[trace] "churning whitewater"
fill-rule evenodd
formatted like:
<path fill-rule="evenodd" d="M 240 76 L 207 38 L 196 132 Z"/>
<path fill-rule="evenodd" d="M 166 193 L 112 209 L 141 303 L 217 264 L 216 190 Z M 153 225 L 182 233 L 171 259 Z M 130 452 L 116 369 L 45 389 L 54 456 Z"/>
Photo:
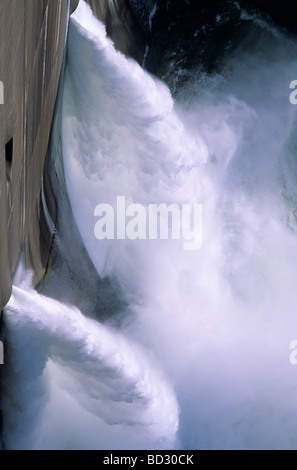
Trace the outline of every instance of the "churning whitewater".
<path fill-rule="evenodd" d="M 90 9 L 82 0 L 70 23 L 62 115 L 62 135 L 65 182 L 72 211 L 83 244 L 100 278 L 116 280 L 115 289 L 124 300 L 122 309 L 103 321 L 88 317 L 77 308 L 39 294 L 29 286 L 26 273 L 20 274 L 5 313 L 8 364 L 4 378 L 3 427 L 6 448 L 23 449 L 297 449 L 297 371 L 289 361 L 291 341 L 297 339 L 297 242 L 296 219 L 297 195 L 297 165 L 296 108 L 290 102 L 290 83 L 297 78 L 297 41 L 258 15 L 241 10 L 241 20 L 247 24 L 244 40 L 232 50 L 221 69 L 209 74 L 194 72 L 192 81 L 181 87 L 175 99 L 165 84 L 150 75 L 133 60 L 116 51 L 103 26 L 92 14 Z M 96 223 L 95 209 L 100 203 L 115 207 L 118 197 L 125 197 L 128 204 L 179 204 L 199 204 L 203 206 L 203 237 L 201 249 L 190 252 L 183 250 L 183 240 L 97 239 L 94 232 Z M 74 276 L 85 281 L 91 276 L 82 264 Z M 73 256 L 81 251 L 73 237 Z M 64 249 L 65 259 L 72 254 L 68 247 Z M 67 220 L 63 221 L 63 230 L 67 230 Z"/>
<path fill-rule="evenodd" d="M 8 326 L 8 337 L 13 346 L 11 352 L 12 377 L 8 376 L 9 394 L 4 402 L 4 408 L 12 406 L 14 402 L 19 403 L 19 407 L 12 416 L 7 417 L 7 433 L 9 438 L 11 433 L 11 448 L 52 448 L 55 428 L 51 429 L 51 422 L 58 420 L 56 426 L 61 427 L 60 419 L 72 422 L 70 416 L 51 416 L 54 401 L 57 413 L 62 405 L 69 412 L 81 415 L 86 427 L 91 426 L 89 433 L 96 432 L 95 439 L 99 439 L 97 432 L 109 435 L 108 425 L 115 429 L 123 445 L 132 426 L 135 433 L 141 433 L 143 440 L 135 438 L 136 447 L 145 445 L 144 435 L 149 443 L 159 442 L 160 447 L 173 445 L 178 423 L 178 406 L 173 392 L 156 366 L 152 366 L 140 348 L 131 342 L 127 342 L 121 334 L 84 316 L 77 309 L 63 305 L 56 301 L 45 297 L 30 289 L 29 276 L 25 275 L 20 288 L 14 287 L 12 296 L 6 311 Z M 56 446 L 63 449 L 65 445 L 68 449 L 80 447 L 86 438 L 78 439 L 83 422 L 73 422 L 78 429 L 69 429 L 64 441 L 59 442 L 61 435 L 55 436 Z M 40 424 L 39 419 L 44 419 L 45 433 L 39 429 Z M 13 379 L 15 372 L 19 378 L 15 386 Z M 77 402 L 75 407 L 68 405 L 74 398 Z M 67 405 L 63 404 L 65 397 L 60 397 L 61 393 L 66 395 Z M 49 395 L 48 385 L 52 379 L 51 390 Z M 94 419 L 98 428 L 92 429 Z M 110 448 L 110 444 L 106 439 L 105 445 Z M 90 414 L 90 423 L 86 420 Z M 65 409 L 58 412 L 65 414 Z M 24 413 L 27 419 L 22 420 Z M 33 429 L 36 422 L 37 429 Z"/>

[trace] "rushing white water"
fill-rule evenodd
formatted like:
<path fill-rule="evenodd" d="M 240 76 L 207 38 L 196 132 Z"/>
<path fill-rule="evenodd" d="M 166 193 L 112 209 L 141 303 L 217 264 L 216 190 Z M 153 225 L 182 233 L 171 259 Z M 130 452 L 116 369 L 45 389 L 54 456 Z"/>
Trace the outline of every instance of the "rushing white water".
<path fill-rule="evenodd" d="M 255 17 L 250 19 L 255 26 L 254 38 L 248 37 L 239 50 L 233 51 L 221 74 L 196 77 L 175 103 L 166 86 L 150 76 L 138 65 L 115 50 L 102 24 L 94 18 L 83 1 L 71 21 L 63 109 L 63 151 L 67 188 L 74 216 L 85 246 L 100 276 L 115 278 L 128 306 L 116 320 L 116 327 L 104 326 L 83 317 L 80 312 L 34 293 L 15 289 L 6 314 L 9 341 L 16 346 L 11 353 L 12 375 L 9 381 L 11 400 L 7 402 L 6 429 L 8 447 L 109 448 L 260 449 L 297 449 L 297 372 L 289 361 L 289 343 L 297 337 L 297 310 L 296 165 L 296 109 L 289 101 L 289 84 L 297 75 L 297 42 Z M 115 204 L 116 197 L 124 195 L 130 203 L 203 203 L 203 245 L 199 251 L 185 252 L 179 240 L 97 240 L 94 235 L 94 208 L 101 203 Z M 23 413 L 14 410 L 15 402 Z"/>
<path fill-rule="evenodd" d="M 140 348 L 131 342 L 127 342 L 123 335 L 92 320 L 85 317 L 76 309 L 40 295 L 30 288 L 30 284 L 22 282 L 21 288 L 14 287 L 12 296 L 6 309 L 7 333 L 11 347 L 9 351 L 9 366 L 13 372 L 6 378 L 6 392 L 3 406 L 6 423 L 6 437 L 12 449 L 75 448 L 87 448 L 91 445 L 113 448 L 111 429 L 119 440 L 118 444 L 122 449 L 130 445 L 131 437 L 136 448 L 156 444 L 161 448 L 173 445 L 178 422 L 178 408 L 174 394 L 156 366 L 152 366 Z M 18 406 L 14 413 L 7 413 L 16 402 Z M 57 434 L 57 428 L 63 432 Z"/>

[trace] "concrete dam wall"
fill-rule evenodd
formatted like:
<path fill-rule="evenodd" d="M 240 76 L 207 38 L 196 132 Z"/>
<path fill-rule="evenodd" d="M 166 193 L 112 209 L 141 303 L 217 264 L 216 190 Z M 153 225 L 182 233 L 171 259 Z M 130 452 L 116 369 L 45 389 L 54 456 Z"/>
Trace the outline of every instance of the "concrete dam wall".
<path fill-rule="evenodd" d="M 27 0 L 23 2 L 16 0 L 1 0 L 0 17 L 0 79 L 3 85 L 3 102 L 0 106 L 0 209 L 1 214 L 0 235 L 1 244 L 0 257 L 0 309 L 4 306 L 9 298 L 11 290 L 11 279 L 23 251 L 27 265 L 35 271 L 35 283 L 42 277 L 47 261 L 47 255 L 50 242 L 49 235 L 41 224 L 42 212 L 40 201 L 41 182 L 50 133 L 61 69 L 66 35 L 67 19 L 69 5 L 67 0 Z M 71 2 L 72 10 L 78 2 Z"/>

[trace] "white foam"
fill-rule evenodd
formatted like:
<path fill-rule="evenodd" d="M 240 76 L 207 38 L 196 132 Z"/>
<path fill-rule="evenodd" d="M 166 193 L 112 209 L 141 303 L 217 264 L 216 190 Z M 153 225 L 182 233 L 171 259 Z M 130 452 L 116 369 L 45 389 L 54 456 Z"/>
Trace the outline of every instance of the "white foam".
<path fill-rule="evenodd" d="M 282 165 L 294 159 L 287 145 L 294 131 L 295 110 L 289 103 L 288 87 L 296 66 L 296 43 L 264 28 L 263 50 L 260 54 L 252 47 L 230 57 L 224 77 L 203 77 L 198 95 L 184 111 L 174 103 L 167 88 L 144 72 L 139 66 L 114 50 L 111 41 L 102 38 L 102 24 L 90 34 L 85 31 L 89 20 L 85 16 L 71 23 L 69 60 L 64 102 L 64 157 L 69 194 L 79 228 L 89 253 L 100 274 L 111 274 L 117 277 L 136 318 L 124 334 L 152 349 L 175 382 L 181 413 L 179 436 L 183 446 L 191 448 L 216 448 L 293 447 L 295 420 L 292 415 L 297 384 L 296 374 L 289 362 L 289 346 L 295 325 L 297 247 L 295 235 L 284 222 L 289 210 L 281 194 Z M 119 192 L 134 202 L 203 202 L 203 245 L 201 250 L 188 256 L 171 242 L 160 244 L 97 243 L 93 235 L 92 209 L 100 202 L 113 203 Z"/>
<path fill-rule="evenodd" d="M 51 426 L 61 426 L 63 417 L 56 413 L 63 402 L 63 415 L 69 420 L 71 413 L 75 413 L 84 420 L 91 415 L 91 432 L 77 419 L 75 429 L 61 439 L 58 448 L 69 447 L 71 440 L 75 441 L 78 448 L 82 448 L 85 441 L 101 449 L 105 439 L 100 436 L 110 426 L 117 427 L 117 435 L 123 440 L 117 444 L 125 448 L 125 435 L 130 428 L 134 427 L 134 442 L 136 446 L 156 445 L 161 447 L 173 444 L 178 424 L 178 409 L 174 394 L 159 370 L 149 362 L 141 348 L 132 342 L 128 343 L 121 334 L 83 316 L 78 310 L 40 295 L 31 289 L 24 290 L 14 287 L 12 296 L 8 305 L 5 309 L 5 317 L 9 347 L 8 360 L 10 372 L 5 384 L 10 384 L 9 391 L 4 398 L 5 434 L 11 448 L 42 448 L 45 442 L 54 443 L 56 430 Z M 91 440 L 87 440 L 86 433 Z"/>

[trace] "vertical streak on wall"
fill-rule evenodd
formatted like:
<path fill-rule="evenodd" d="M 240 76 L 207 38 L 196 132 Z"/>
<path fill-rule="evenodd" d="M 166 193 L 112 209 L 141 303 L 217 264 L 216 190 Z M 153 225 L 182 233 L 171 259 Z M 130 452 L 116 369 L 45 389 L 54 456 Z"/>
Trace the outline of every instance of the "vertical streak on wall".
<path fill-rule="evenodd" d="M 4 86 L 2 81 L 0 81 L 0 105 L 3 105 L 4 103 Z"/>

